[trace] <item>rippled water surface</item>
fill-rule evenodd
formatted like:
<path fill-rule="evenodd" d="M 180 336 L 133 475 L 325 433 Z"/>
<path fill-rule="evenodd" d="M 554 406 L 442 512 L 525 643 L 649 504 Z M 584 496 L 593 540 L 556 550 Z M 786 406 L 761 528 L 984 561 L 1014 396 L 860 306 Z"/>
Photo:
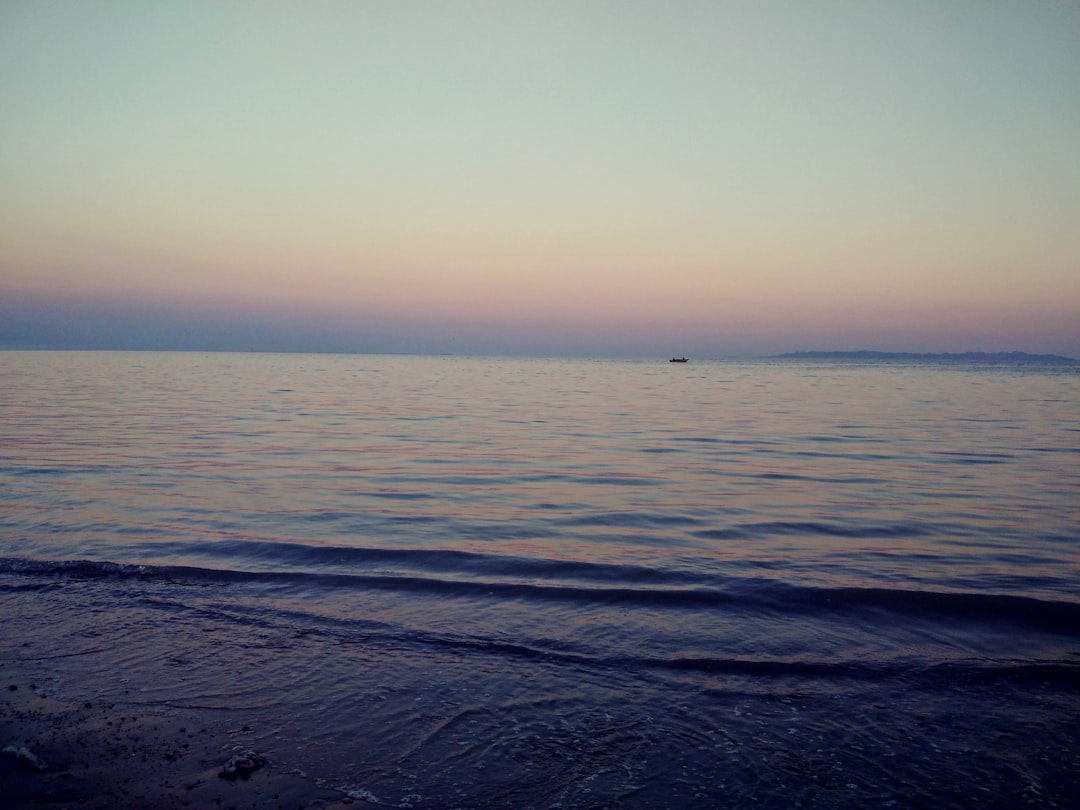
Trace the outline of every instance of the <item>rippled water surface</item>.
<path fill-rule="evenodd" d="M 183 710 L 243 713 L 264 749 L 319 781 L 385 805 L 429 806 L 895 806 L 1067 803 L 1080 788 L 1080 373 L 1076 367 L 780 361 L 688 363 L 378 356 L 0 352 L 0 603 L 6 620 L 1 653 L 49 665 L 54 689 L 75 698 L 89 693 Z"/>

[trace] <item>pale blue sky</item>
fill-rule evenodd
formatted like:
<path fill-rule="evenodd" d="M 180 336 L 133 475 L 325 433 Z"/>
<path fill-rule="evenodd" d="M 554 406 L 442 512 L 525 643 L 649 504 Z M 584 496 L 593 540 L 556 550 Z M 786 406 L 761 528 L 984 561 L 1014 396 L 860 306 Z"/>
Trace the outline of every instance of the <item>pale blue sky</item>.
<path fill-rule="evenodd" d="M 971 2 L 646 3 L 620 2 L 0 3 L 0 303 L 5 344 L 46 340 L 59 323 L 85 343 L 109 329 L 119 342 L 171 345 L 219 333 L 303 348 L 638 353 L 750 354 L 804 348 L 874 348 L 910 350 L 1018 349 L 1080 353 L 1080 3 Z"/>

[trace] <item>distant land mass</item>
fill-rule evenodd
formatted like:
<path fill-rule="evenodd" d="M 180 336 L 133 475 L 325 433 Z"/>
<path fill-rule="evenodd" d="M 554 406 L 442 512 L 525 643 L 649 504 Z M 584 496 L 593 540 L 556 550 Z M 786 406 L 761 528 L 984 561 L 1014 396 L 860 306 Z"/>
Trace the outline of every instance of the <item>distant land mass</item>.
<path fill-rule="evenodd" d="M 933 353 L 891 352 L 859 350 L 861 351 L 809 351 L 785 353 L 773 356 L 779 359 L 867 360 L 944 361 L 981 362 L 1052 363 L 1076 363 L 1077 359 L 1053 354 L 1032 354 L 1024 352 L 991 352 Z"/>

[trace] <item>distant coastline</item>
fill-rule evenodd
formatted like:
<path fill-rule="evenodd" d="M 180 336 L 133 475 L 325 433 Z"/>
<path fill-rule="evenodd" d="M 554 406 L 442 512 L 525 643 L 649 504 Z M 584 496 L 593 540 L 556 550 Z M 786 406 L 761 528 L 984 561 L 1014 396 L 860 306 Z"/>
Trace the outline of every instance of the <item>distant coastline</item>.
<path fill-rule="evenodd" d="M 987 352 L 931 353 L 891 352 L 861 350 L 859 351 L 813 351 L 791 352 L 773 356 L 778 359 L 844 360 L 960 361 L 965 362 L 1007 362 L 1030 363 L 1078 363 L 1075 358 L 1051 354 L 1032 354 L 1024 352 Z"/>

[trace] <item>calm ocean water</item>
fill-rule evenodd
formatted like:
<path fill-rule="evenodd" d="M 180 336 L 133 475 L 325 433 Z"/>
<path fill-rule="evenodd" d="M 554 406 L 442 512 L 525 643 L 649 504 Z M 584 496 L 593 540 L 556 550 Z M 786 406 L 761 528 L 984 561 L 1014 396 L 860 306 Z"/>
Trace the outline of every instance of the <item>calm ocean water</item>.
<path fill-rule="evenodd" d="M 418 807 L 1073 806 L 1080 793 L 1080 366 L 779 361 L 688 363 L 333 355 L 5 352 L 0 356 L 0 655 L 38 673 L 50 692 L 75 700 L 94 696 L 248 726 L 253 747 L 318 782 L 385 805 Z"/>

